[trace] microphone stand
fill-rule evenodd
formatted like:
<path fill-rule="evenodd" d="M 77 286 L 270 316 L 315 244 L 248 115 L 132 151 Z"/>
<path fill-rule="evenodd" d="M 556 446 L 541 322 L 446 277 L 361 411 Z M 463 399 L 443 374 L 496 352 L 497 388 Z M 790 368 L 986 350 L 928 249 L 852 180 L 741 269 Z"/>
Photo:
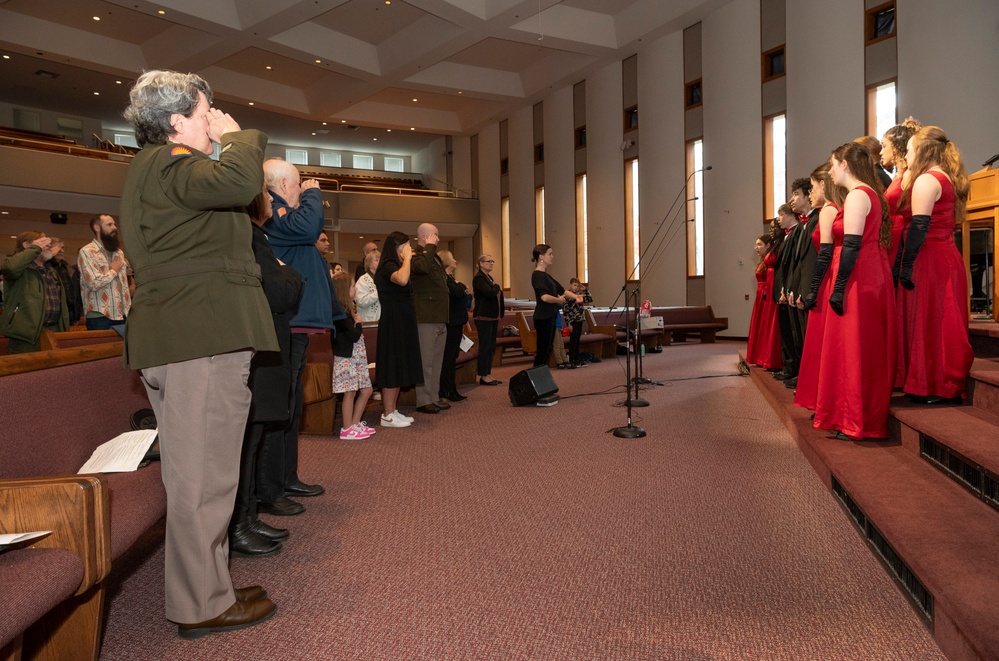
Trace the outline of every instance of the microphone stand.
<path fill-rule="evenodd" d="M 638 405 L 635 400 L 644 402 L 644 406 L 648 406 L 648 402 L 637 399 L 638 386 L 636 381 L 635 387 L 636 389 L 636 396 L 633 401 L 630 391 L 631 379 L 631 363 L 630 358 L 626 362 L 626 371 L 628 382 L 628 388 L 627 397 L 625 402 L 627 409 L 627 426 L 613 428 L 612 432 L 615 437 L 631 439 L 645 437 L 647 434 L 643 428 L 633 425 L 632 418 L 632 407 Z M 625 308 L 627 316 L 628 304 L 628 293 L 625 296 Z M 631 347 L 631 342 L 629 341 L 627 346 Z"/>
<path fill-rule="evenodd" d="M 626 279 L 621 291 L 615 299 L 610 309 L 614 309 L 622 294 L 625 295 L 626 335 L 626 345 L 629 351 L 635 351 L 636 371 L 634 398 L 631 394 L 632 377 L 630 355 L 626 361 L 626 388 L 627 396 L 625 402 L 627 409 L 628 424 L 623 427 L 617 427 L 612 430 L 615 436 L 623 438 L 637 438 L 646 436 L 645 430 L 632 424 L 632 407 L 649 406 L 649 403 L 638 396 L 640 383 L 654 383 L 642 376 L 640 321 L 638 311 L 641 282 L 640 278 L 633 292 L 634 298 L 635 326 L 632 332 L 628 304 L 627 286 L 643 261 L 648 251 L 665 225 L 665 221 L 672 216 L 678 215 L 679 208 L 674 213 L 674 209 L 686 190 L 690 180 L 695 174 L 712 169 L 711 165 L 689 173 L 677 194 L 667 213 L 663 218 L 645 249 L 641 253 L 631 273 Z M 675 217 L 659 242 L 659 246 L 675 222 Z"/>

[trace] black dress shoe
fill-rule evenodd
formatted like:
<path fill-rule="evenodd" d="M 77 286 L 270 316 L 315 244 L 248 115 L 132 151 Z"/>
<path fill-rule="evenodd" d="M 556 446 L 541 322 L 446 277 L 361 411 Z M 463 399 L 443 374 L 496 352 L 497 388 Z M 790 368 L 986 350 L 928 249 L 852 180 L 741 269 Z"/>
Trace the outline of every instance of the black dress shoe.
<path fill-rule="evenodd" d="M 479 382 L 480 385 L 491 386 L 497 386 L 502 384 L 502 381 L 494 379 L 490 381 L 486 381 L 480 377 Z"/>
<path fill-rule="evenodd" d="M 178 624 L 178 633 L 181 638 L 190 639 L 199 638 L 217 632 L 225 632 L 248 628 L 267 620 L 276 612 L 277 606 L 268 599 L 264 598 L 246 602 L 237 600 L 230 608 L 215 618 L 203 622 L 188 624 Z"/>
<path fill-rule="evenodd" d="M 281 543 L 267 538 L 254 532 L 245 521 L 229 531 L 229 544 L 230 554 L 234 557 L 265 557 L 275 555 L 281 548 Z"/>
<path fill-rule="evenodd" d="M 257 508 L 259 512 L 280 516 L 293 516 L 301 513 L 305 511 L 305 506 L 286 497 L 282 496 L 273 502 L 258 501 Z"/>
<path fill-rule="evenodd" d="M 416 411 L 423 413 L 430 414 L 438 414 L 441 410 L 436 404 L 430 403 L 416 408 Z"/>
<path fill-rule="evenodd" d="M 287 485 L 284 490 L 285 496 L 309 497 L 322 495 L 326 490 L 320 485 L 311 485 L 305 484 L 300 481 Z"/>
<path fill-rule="evenodd" d="M 963 401 L 960 395 L 953 398 L 946 398 L 939 396 L 914 396 L 910 395 L 909 398 L 914 403 L 934 405 L 939 404 L 962 404 Z"/>
<path fill-rule="evenodd" d="M 779 381 L 783 381 L 791 377 L 785 373 L 783 372 L 777 372 L 772 375 L 774 379 Z"/>
<path fill-rule="evenodd" d="M 289 538 L 290 534 L 288 530 L 271 526 L 257 518 L 253 518 L 250 523 L 250 528 L 256 533 L 274 541 L 282 541 Z"/>
<path fill-rule="evenodd" d="M 783 382 L 785 388 L 792 389 L 796 388 L 797 380 L 797 376 L 792 378 L 786 379 Z"/>
<path fill-rule="evenodd" d="M 452 402 L 459 402 L 467 399 L 467 397 L 457 392 L 452 392 L 443 396 L 443 398 L 448 400 Z"/>

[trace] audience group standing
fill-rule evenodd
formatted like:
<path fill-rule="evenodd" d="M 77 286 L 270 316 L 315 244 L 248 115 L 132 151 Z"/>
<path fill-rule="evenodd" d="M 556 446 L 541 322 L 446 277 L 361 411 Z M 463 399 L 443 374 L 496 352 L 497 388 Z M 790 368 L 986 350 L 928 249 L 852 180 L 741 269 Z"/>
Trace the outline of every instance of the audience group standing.
<path fill-rule="evenodd" d="M 888 413 L 893 388 L 899 388 L 913 401 L 921 403 L 961 403 L 974 356 L 968 339 L 967 301 L 968 283 L 962 257 L 954 241 L 954 230 L 963 222 L 970 184 L 959 151 L 940 127 L 923 127 L 911 118 L 887 131 L 880 145 L 875 138 L 862 138 L 838 147 L 809 177 L 793 182 L 791 204 L 780 207 L 779 222 L 786 235 L 775 251 L 762 236 L 757 245 L 762 258 L 756 275 L 763 294 L 757 297 L 749 345 L 748 361 L 775 372 L 774 377 L 795 391 L 795 404 L 814 410 L 814 427 L 832 431 L 835 438 L 847 440 L 888 438 Z M 777 319 L 783 362 L 779 371 L 767 349 L 773 340 L 773 319 Z M 766 283 L 773 264 L 773 290 L 768 293 Z M 765 304 L 767 293 L 778 304 L 776 309 Z M 895 170 L 894 178 L 884 168 Z"/>

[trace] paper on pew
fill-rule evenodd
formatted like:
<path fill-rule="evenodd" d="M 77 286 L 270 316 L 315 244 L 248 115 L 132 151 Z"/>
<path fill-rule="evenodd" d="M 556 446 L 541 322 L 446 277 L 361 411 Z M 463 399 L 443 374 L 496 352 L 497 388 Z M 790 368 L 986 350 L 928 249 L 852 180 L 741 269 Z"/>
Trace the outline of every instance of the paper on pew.
<path fill-rule="evenodd" d="M 474 345 L 474 341 L 469 338 L 463 334 L 462 339 L 459 346 L 462 352 L 468 352 Z"/>
<path fill-rule="evenodd" d="M 34 531 L 36 532 L 14 533 L 0 534 L 0 547 L 27 541 L 47 535 L 51 533 L 51 531 Z"/>
<path fill-rule="evenodd" d="M 105 443 L 96 448 L 90 458 L 79 471 L 78 474 L 121 472 L 135 471 L 157 436 L 157 429 L 151 430 L 138 430 L 124 433 Z"/>

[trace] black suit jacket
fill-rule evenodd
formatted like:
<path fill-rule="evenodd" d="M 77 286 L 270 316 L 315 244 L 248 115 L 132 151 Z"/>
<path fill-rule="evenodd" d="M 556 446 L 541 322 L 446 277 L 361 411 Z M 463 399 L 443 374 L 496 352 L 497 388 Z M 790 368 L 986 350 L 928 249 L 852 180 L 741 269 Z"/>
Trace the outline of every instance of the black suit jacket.
<path fill-rule="evenodd" d="M 456 281 L 452 275 L 447 275 L 447 283 L 449 294 L 449 318 L 447 326 L 463 326 L 468 320 L 468 305 L 465 285 Z"/>
<path fill-rule="evenodd" d="M 292 383 L 290 361 L 290 322 L 298 310 L 302 292 L 302 280 L 300 274 L 294 269 L 278 262 L 263 231 L 254 224 L 252 231 L 252 247 L 256 263 L 260 266 L 262 287 L 268 302 L 280 351 L 256 351 L 251 362 L 249 385 L 252 393 L 251 420 L 257 422 L 288 420 L 290 416 L 289 405 Z"/>
<path fill-rule="evenodd" d="M 474 302 L 473 317 L 477 318 L 500 319 L 505 315 L 505 303 L 501 286 L 480 270 L 473 278 L 473 284 Z"/>
<path fill-rule="evenodd" d="M 787 289 L 787 280 L 789 276 L 790 266 L 793 263 L 796 243 L 802 223 L 798 222 L 787 234 L 778 249 L 777 258 L 774 268 L 774 276 L 773 299 L 775 302 L 779 301 L 781 289 Z"/>
<path fill-rule="evenodd" d="M 817 259 L 817 252 L 812 241 L 812 236 L 817 225 L 820 209 L 816 208 L 811 210 L 807 219 L 801 228 L 795 251 L 795 259 L 792 271 L 789 278 L 786 282 L 786 289 L 794 292 L 795 298 L 806 295 L 809 291 Z"/>

